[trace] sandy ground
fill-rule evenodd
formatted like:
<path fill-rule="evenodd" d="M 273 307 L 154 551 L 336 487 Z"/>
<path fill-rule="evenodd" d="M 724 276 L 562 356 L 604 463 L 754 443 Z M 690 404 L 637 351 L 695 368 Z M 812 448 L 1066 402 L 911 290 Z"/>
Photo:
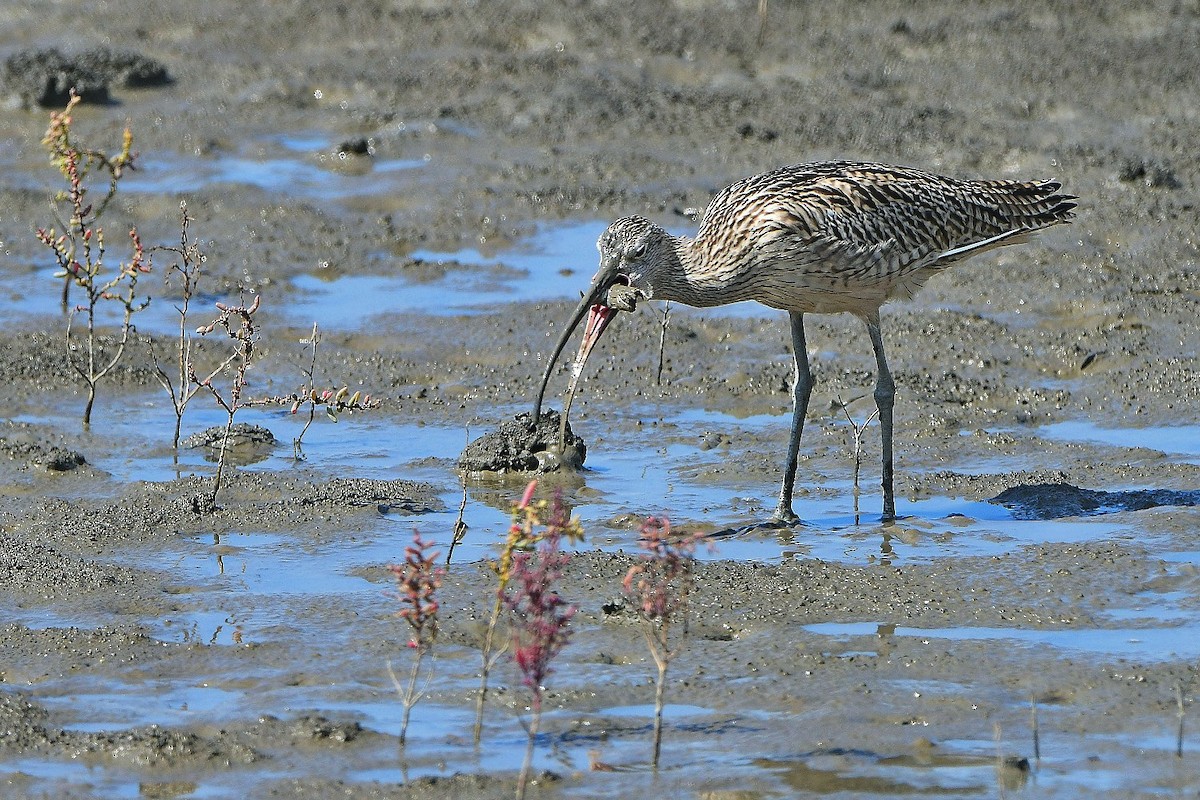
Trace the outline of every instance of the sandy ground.
<path fill-rule="evenodd" d="M 665 795 L 758 798 L 808 792 L 870 797 L 918 792 L 903 767 L 977 767 L 1001 756 L 1030 759 L 1029 701 L 1040 707 L 1044 752 L 1059 759 L 1041 783 L 1018 768 L 940 791 L 954 797 L 1029 792 L 1036 797 L 1197 797 L 1196 759 L 1172 757 L 1176 686 L 1194 690 L 1197 664 L 1180 658 L 1071 657 L 1051 648 L 1012 648 L 1003 642 L 894 637 L 888 626 L 1052 630 L 1133 625 L 1107 613 L 1141 596 L 1169 594 L 1193 626 L 1200 612 L 1197 566 L 1164 554 L 1200 551 L 1194 506 L 1200 467 L 1152 452 L 1043 441 L 1033 431 L 1043 423 L 1083 418 L 1100 427 L 1193 424 L 1200 387 L 1197 359 L 1200 10 L 1196 3 L 770 4 L 766 41 L 759 47 L 754 3 L 346 3 L 324 10 L 305 2 L 179 4 L 116 0 L 83 6 L 5 3 L 0 56 L 35 46 L 131 48 L 168 66 L 171 86 L 112 90 L 112 101 L 77 115 L 95 141 L 112 141 L 128 119 L 146 161 L 217 158 L 281 132 L 313 132 L 332 144 L 368 138 L 377 158 L 426 160 L 407 192 L 328 202 L 239 185 L 181 186 L 164 194 L 123 194 L 107 225 L 136 222 L 146 242 L 176 241 L 178 199 L 187 198 L 217 295 L 250 289 L 285 307 L 293 274 L 387 274 L 445 269 L 407 259 L 414 248 L 503 247 L 548 220 L 605 219 L 638 212 L 677 227 L 729 180 L 786 163 L 834 157 L 897 162 L 964 177 L 1055 177 L 1081 199 L 1076 224 L 937 276 L 915 302 L 888 307 L 884 328 L 898 385 L 899 496 L 986 499 L 1016 487 L 1055 482 L 1095 491 L 1154 490 L 1154 509 L 1121 512 L 1122 535 L 1016 548 L 1003 557 L 949 557 L 918 565 L 829 563 L 800 557 L 769 565 L 717 561 L 701 568 L 692 641 L 673 668 L 673 701 L 709 709 L 711 717 L 670 732 L 668 773 L 558 770 L 537 788 L 541 796 Z M 0 328 L 0 474 L 0 572 L 7 619 L 0 645 L 0 793 L 7 797 L 105 796 L 104 770 L 130 776 L 143 796 L 485 797 L 510 795 L 517 765 L 483 765 L 453 734 L 440 743 L 455 775 L 402 783 L 361 778 L 360 770 L 397 756 L 395 739 L 364 726 L 340 704 L 390 692 L 379 668 L 399 637 L 386 608 L 277 599 L 259 611 L 279 617 L 276 635 L 244 647 L 160 640 L 138 621 L 171 615 L 195 591 L 169 571 L 142 566 L 188 538 L 256 528 L 305 543 L 370 530 L 383 508 L 419 519 L 447 487 L 329 475 L 316 464 L 286 472 L 235 473 L 215 514 L 192 510 L 206 477 L 124 485 L 77 461 L 109 445 L 103 434 L 11 421 L 54 402 L 79 403 L 54 314 Z M 335 372 L 378 391 L 388 418 L 491 426 L 527 402 L 569 303 L 506 305 L 483 317 L 397 316 L 364 333 L 326 335 Z M 790 371 L 784 321 L 766 313 L 761 320 L 679 317 L 669 332 L 664 385 L 654 385 L 656 325 L 648 314 L 621 321 L 595 356 L 574 418 L 595 459 L 607 440 L 656 452 L 636 419 L 639 406 L 785 415 Z M 573 561 L 564 589 L 580 607 L 576 637 L 553 681 L 550 741 L 595 744 L 645 737 L 644 728 L 602 710 L 652 700 L 647 659 L 629 611 L 613 602 L 628 556 L 587 551 Z M 263 703 L 217 722 L 92 731 L 51 699 L 167 676 L 262 693 Z M 0 266 L 7 281 L 46 263 L 35 236 L 54 177 L 37 147 L 48 113 L 12 102 L 1 117 Z M 447 577 L 443 669 L 426 702 L 469 710 L 490 578 L 481 564 L 458 564 Z M 874 369 L 867 338 L 853 319 L 819 318 L 810 326 L 819 431 L 836 394 L 869 394 Z M 729 461 L 693 480 L 749 483 L 769 511 L 783 444 L 741 429 L 719 441 Z M 844 431 L 807 440 L 797 506 L 847 469 Z M 270 707 L 272 686 L 331 686 L 329 705 L 301 712 Z M 137 349 L 102 391 L 131 395 L 155 384 L 146 350 Z M 716 739 L 724 751 L 753 754 L 753 764 L 715 770 L 685 755 Z M 803 626 L 829 622 L 880 622 L 879 629 L 837 646 Z M 1069 516 L 1081 496 L 1064 488 L 1034 501 L 1032 517 Z M 86 777 L 62 781 L 29 768 L 32 761 L 90 764 Z M 293 346 L 297 331 L 266 325 L 264 364 Z M 865 527 L 868 538 L 919 536 L 929 520 Z M 522 697 L 510 678 L 494 697 L 509 730 Z M 473 502 L 512 497 L 518 483 L 472 489 Z M 589 250 L 574 265 L 582 289 L 596 264 Z M 385 589 L 383 564 L 362 564 L 362 575 Z M 865 764 L 893 777 L 860 777 Z"/>

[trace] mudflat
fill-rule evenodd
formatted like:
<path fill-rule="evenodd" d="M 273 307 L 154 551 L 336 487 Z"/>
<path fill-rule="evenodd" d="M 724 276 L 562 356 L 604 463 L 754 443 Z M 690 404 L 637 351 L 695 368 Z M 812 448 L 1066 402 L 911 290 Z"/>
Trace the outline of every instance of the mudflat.
<path fill-rule="evenodd" d="M 688 642 L 671 665 L 662 769 L 649 769 L 653 665 L 620 582 L 635 559 L 638 518 L 665 512 L 677 527 L 717 533 L 763 520 L 774 506 L 791 408 L 785 315 L 762 308 L 726 313 L 672 309 L 658 372 L 659 317 L 645 310 L 617 321 L 592 358 L 570 421 L 587 445 L 587 469 L 541 485 L 580 513 L 588 533 L 562 579 L 562 594 L 580 609 L 548 685 L 549 706 L 537 744 L 535 796 L 838 797 L 1193 797 L 1200 788 L 1192 721 L 1200 647 L 1200 368 L 1197 180 L 1200 175 L 1200 8 L 1195 4 L 769 3 L 761 35 L 756 3 L 193 3 L 110 1 L 94 5 L 3 4 L 0 57 L 55 47 L 66 57 L 95 47 L 137 54 L 141 83 L 124 75 L 74 112 L 77 141 L 112 150 L 129 124 L 139 159 L 104 217 L 111 265 L 126 257 L 131 224 L 148 246 L 178 244 L 181 199 L 206 262 L 189 320 L 205 325 L 215 302 L 262 297 L 253 395 L 295 392 L 309 358 L 299 340 L 321 324 L 318 384 L 369 392 L 380 407 L 315 423 L 301 461 L 290 457 L 299 426 L 283 409 L 241 411 L 238 420 L 270 428 L 283 445 L 255 444 L 228 472 L 215 509 L 199 504 L 214 475 L 203 448 L 174 457 L 170 408 L 153 363 L 171 364 L 178 285 L 162 283 L 171 254 L 157 251 L 137 343 L 102 384 L 94 420 L 86 430 L 50 253 L 36 238 L 62 180 L 40 144 L 50 113 L 10 72 L 0 122 L 0 483 L 0 793 L 7 797 L 500 797 L 515 791 L 529 698 L 506 661 L 496 667 L 480 747 L 471 738 L 483 632 L 496 587 L 488 565 L 528 476 L 460 476 L 454 464 L 467 440 L 529 409 L 545 357 L 578 295 L 546 295 L 523 265 L 529 242 L 637 212 L 684 233 L 714 193 L 737 178 L 789 163 L 841 157 L 904 164 L 964 178 L 1055 178 L 1080 199 L 1075 222 L 938 274 L 914 300 L 884 307 L 884 335 L 896 379 L 897 523 L 879 524 L 878 428 L 866 427 L 854 518 L 854 427 L 869 416 L 875 363 L 862 324 L 847 317 L 814 317 L 808 335 L 817 383 L 803 446 L 795 507 L 807 525 L 779 532 L 720 534 L 698 562 Z M 400 706 L 385 666 L 408 658 L 387 563 L 401 559 L 414 527 L 447 549 L 461 496 L 468 530 L 446 572 L 434 671 L 402 749 L 397 741 Z M 597 258 L 587 242 L 544 279 L 584 290 Z M 185 435 L 221 421 L 210 397 L 198 395 L 184 418 Z M 224 342 L 197 336 L 198 359 L 218 359 Z"/>

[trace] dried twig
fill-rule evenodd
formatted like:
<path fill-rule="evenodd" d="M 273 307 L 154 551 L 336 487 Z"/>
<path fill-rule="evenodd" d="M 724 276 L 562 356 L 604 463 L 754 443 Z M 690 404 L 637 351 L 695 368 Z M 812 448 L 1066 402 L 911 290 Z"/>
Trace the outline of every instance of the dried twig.
<path fill-rule="evenodd" d="M 862 461 L 863 447 L 863 436 L 867 427 L 878 415 L 878 408 L 874 409 L 864 422 L 860 425 L 855 422 L 849 410 L 848 405 L 839 395 L 836 400 L 853 429 L 853 499 L 854 519 L 855 525 L 859 524 L 860 518 L 860 485 L 859 481 Z"/>
<path fill-rule="evenodd" d="M 181 282 L 182 302 L 175 307 L 179 317 L 179 326 L 176 347 L 176 359 L 177 375 L 173 378 L 159 363 L 155 355 L 154 361 L 158 379 L 171 399 L 176 418 L 173 439 L 173 446 L 177 462 L 183 415 L 188 404 L 201 387 L 191 382 L 189 377 L 192 371 L 192 341 L 187 325 L 190 301 L 196 295 L 205 257 L 197 245 L 189 236 L 189 226 L 194 219 L 188 215 L 186 200 L 180 202 L 180 242 L 178 247 L 161 246 L 153 248 L 151 252 L 159 250 L 174 253 L 179 260 L 167 268 L 167 279 L 176 274 Z"/>
<path fill-rule="evenodd" d="M 215 508 L 217 496 L 221 487 L 227 448 L 236 413 L 245 405 L 242 396 L 247 383 L 247 374 L 252 364 L 256 349 L 258 334 L 253 316 L 260 308 L 261 295 L 256 295 L 250 307 L 244 306 L 244 299 L 236 307 L 220 303 L 214 304 L 221 314 L 211 323 L 196 330 L 199 335 L 206 335 L 221 327 L 234 343 L 230 353 L 218 366 L 202 379 L 197 375 L 193 366 L 189 365 L 189 381 L 194 385 L 208 389 L 218 404 L 227 414 L 227 421 L 222 440 L 213 487 L 208 505 Z M 233 369 L 227 397 L 212 381 L 231 368 Z"/>

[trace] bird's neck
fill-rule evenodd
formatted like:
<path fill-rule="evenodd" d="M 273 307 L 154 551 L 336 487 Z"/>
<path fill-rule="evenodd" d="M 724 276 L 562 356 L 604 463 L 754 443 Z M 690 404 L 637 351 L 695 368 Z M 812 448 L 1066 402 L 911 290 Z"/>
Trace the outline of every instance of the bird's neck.
<path fill-rule="evenodd" d="M 703 254 L 696 246 L 695 240 L 684 236 L 670 237 L 677 263 L 676 268 L 664 270 L 664 274 L 660 275 L 655 288 L 655 299 L 674 301 L 697 307 L 703 307 L 721 304 L 724 300 L 719 295 L 719 286 L 713 286 L 706 277 L 706 267 Z"/>

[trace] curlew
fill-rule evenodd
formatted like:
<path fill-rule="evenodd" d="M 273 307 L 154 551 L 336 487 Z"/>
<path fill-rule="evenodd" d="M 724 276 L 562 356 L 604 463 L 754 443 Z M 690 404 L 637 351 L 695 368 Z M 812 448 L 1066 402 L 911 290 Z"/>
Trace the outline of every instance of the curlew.
<path fill-rule="evenodd" d="M 806 348 L 804 314 L 850 312 L 866 323 L 877 364 L 876 399 L 882 436 L 883 520 L 895 519 L 893 484 L 893 413 L 895 385 L 887 364 L 880 328 L 880 307 L 893 298 L 910 298 L 931 275 L 970 256 L 1025 240 L 1035 231 L 1071 220 L 1076 203 L 1057 181 L 960 180 L 905 167 L 839 161 L 792 165 L 743 179 L 718 193 L 706 209 L 695 238 L 674 236 L 640 216 L 625 217 L 611 224 L 597 242 L 601 262 L 588 290 L 568 321 L 551 355 L 535 400 L 534 421 L 540 417 L 543 397 L 557 359 L 585 314 L 590 314 L 575 363 L 574 379 L 617 311 L 633 311 L 639 300 L 670 300 L 701 308 L 751 300 L 789 313 L 794 362 L 793 409 L 791 432 L 775 519 L 784 524 L 799 522 L 791 506 L 800 442 L 813 382 Z"/>

